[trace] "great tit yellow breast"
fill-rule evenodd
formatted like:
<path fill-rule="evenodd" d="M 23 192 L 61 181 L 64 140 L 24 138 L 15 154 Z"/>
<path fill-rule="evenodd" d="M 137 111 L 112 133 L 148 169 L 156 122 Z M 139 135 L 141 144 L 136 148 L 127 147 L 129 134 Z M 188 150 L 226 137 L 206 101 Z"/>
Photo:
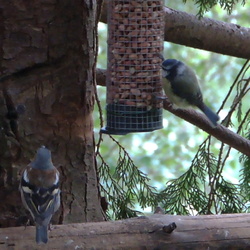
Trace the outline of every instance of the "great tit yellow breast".
<path fill-rule="evenodd" d="M 182 108 L 189 108 L 187 107 L 191 105 L 185 100 L 186 99 L 181 98 L 175 94 L 174 93 L 171 85 L 169 81 L 165 78 L 163 78 L 163 87 L 165 94 L 168 98 L 170 102 L 174 104 L 176 106 Z"/>

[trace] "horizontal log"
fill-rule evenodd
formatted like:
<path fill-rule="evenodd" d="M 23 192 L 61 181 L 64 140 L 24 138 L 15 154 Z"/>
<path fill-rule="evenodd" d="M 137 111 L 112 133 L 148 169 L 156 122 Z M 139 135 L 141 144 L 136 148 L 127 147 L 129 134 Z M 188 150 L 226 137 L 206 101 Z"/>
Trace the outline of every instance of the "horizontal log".
<path fill-rule="evenodd" d="M 249 249 L 250 245 L 250 214 L 244 214 L 209 215 L 199 216 L 177 216 L 169 215 L 155 214 L 146 218 L 145 216 L 123 220 L 115 221 L 61 225 L 56 225 L 49 234 L 49 242 L 45 245 L 40 246 L 35 243 L 35 228 L 32 226 L 28 227 L 4 228 L 0 229 L 0 249 L 10 249 L 14 250 L 27 249 L 123 249 L 169 249 L 173 250 L 178 249 Z M 164 232 L 163 227 L 175 222 L 177 228 L 171 233 Z"/>

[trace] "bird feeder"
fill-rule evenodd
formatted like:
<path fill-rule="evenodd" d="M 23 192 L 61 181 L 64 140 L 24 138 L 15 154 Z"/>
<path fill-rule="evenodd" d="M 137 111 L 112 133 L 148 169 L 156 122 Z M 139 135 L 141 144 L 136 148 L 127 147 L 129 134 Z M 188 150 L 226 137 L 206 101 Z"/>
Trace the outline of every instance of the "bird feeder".
<path fill-rule="evenodd" d="M 155 97 L 160 96 L 162 92 L 161 75 L 161 66 L 162 60 L 158 55 L 162 53 L 163 47 L 164 25 L 163 4 L 162 0 L 155 1 L 149 0 L 110 0 L 108 3 L 108 65 L 106 79 L 107 94 L 106 99 L 107 126 L 101 132 L 112 134 L 126 134 L 132 132 L 147 132 L 162 128 L 162 105 L 160 100 Z"/>

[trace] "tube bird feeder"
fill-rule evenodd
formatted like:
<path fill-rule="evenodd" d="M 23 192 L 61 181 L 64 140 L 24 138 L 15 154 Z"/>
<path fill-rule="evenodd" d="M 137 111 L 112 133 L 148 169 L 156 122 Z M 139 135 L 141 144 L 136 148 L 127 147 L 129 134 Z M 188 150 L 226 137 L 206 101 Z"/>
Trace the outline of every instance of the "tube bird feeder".
<path fill-rule="evenodd" d="M 102 129 L 102 133 L 115 134 L 126 134 L 132 132 L 147 132 L 162 128 L 162 104 L 160 100 L 154 97 L 162 95 L 161 70 L 162 59 L 158 55 L 162 53 L 163 47 L 164 27 L 163 0 L 110 0 L 108 3 L 108 62 L 106 80 L 107 93 L 106 100 L 106 106 L 107 122 L 106 127 Z"/>

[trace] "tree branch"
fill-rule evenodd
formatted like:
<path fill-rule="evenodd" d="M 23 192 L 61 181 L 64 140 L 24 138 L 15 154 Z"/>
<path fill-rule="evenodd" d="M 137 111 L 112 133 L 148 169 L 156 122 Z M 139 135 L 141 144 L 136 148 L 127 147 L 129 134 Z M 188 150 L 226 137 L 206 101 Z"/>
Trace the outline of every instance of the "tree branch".
<path fill-rule="evenodd" d="M 170 103 L 166 99 L 163 103 L 163 107 L 164 109 L 189 122 L 198 127 L 219 140 L 225 143 L 239 151 L 244 154 L 250 156 L 250 141 L 243 137 L 233 132 L 226 127 L 222 125 L 218 124 L 217 128 L 212 128 L 207 119 L 203 114 L 193 109 L 174 109 Z M 106 86 L 106 81 L 105 70 L 101 69 L 97 69 L 96 76 L 97 84 L 101 86 Z"/>
<path fill-rule="evenodd" d="M 237 214 L 211 215 L 192 217 L 194 216 L 177 216 L 169 215 L 155 214 L 146 218 L 145 216 L 119 221 L 71 224 L 54 226 L 53 230 L 49 234 L 49 243 L 45 246 L 37 246 L 34 239 L 35 235 L 35 228 L 30 226 L 25 229 L 24 227 L 4 228 L 0 228 L 0 240 L 1 248 L 17 250 L 18 249 L 114 249 L 195 249 L 248 249 L 250 240 L 250 227 L 249 222 L 250 218 L 250 214 Z M 172 233 L 168 226 L 175 221 L 177 227 Z"/>
<path fill-rule="evenodd" d="M 207 18 L 202 18 L 200 19 L 194 15 L 164 7 L 165 17 L 165 40 L 170 42 L 187 46 L 204 50 L 246 59 L 250 58 L 250 48 L 249 44 L 250 36 L 250 29 L 232 23 L 228 23 Z M 100 21 L 106 23 L 107 21 L 107 0 L 104 3 Z"/>

